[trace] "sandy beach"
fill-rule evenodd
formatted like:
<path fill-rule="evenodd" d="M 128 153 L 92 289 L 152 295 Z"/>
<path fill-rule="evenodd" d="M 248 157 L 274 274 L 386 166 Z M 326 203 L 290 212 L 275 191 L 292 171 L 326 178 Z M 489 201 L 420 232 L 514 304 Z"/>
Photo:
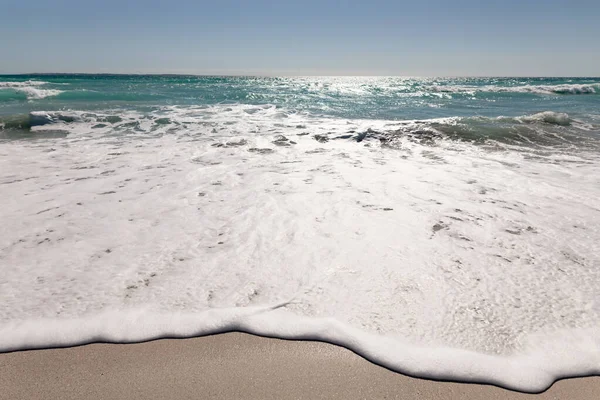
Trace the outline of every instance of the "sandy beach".
<path fill-rule="evenodd" d="M 232 399 L 250 398 L 255 399 L 456 399 L 595 399 L 600 392 L 600 377 L 563 380 L 556 383 L 547 391 L 538 395 L 521 394 L 492 386 L 431 381 L 413 378 L 389 371 L 365 360 L 346 349 L 324 343 L 295 341 L 263 338 L 241 333 L 228 333 L 219 335 L 188 339 L 168 339 L 136 344 L 94 344 L 71 348 L 28 351 L 0 354 L 0 399 L 195 399 L 201 398 Z"/>

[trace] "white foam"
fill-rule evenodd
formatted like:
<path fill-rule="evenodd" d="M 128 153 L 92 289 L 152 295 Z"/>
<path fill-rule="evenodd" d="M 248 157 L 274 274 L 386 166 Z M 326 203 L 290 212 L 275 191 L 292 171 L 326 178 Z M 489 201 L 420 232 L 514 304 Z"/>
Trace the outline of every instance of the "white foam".
<path fill-rule="evenodd" d="M 400 137 L 395 149 L 385 149 L 378 140 L 333 139 L 323 144 L 312 137 L 318 133 L 332 138 L 353 131 L 393 128 L 402 123 L 319 118 L 271 107 L 226 105 L 200 108 L 164 108 L 146 119 L 134 112 L 119 115 L 122 120 L 108 118 L 111 114 L 68 113 L 78 120 L 60 125 L 73 133 L 66 138 L 4 143 L 0 150 L 0 185 L 3 195 L 0 231 L 0 351 L 78 344 L 98 340 L 129 342 L 168 336 L 191 336 L 237 329 L 268 336 L 322 340 L 346 346 L 381 365 L 418 376 L 493 383 L 520 390 L 540 391 L 561 377 L 600 373 L 600 269 L 600 208 L 600 161 L 596 154 L 556 153 L 533 159 L 523 152 L 491 151 L 470 144 L 445 140 L 426 146 Z M 276 145 L 276 135 L 284 135 L 297 144 Z"/>
<path fill-rule="evenodd" d="M 485 354 L 458 349 L 415 346 L 398 339 L 373 334 L 351 327 L 332 318 L 307 318 L 279 310 L 277 305 L 273 307 L 252 307 L 208 310 L 193 314 L 177 312 L 166 314 L 149 313 L 143 310 L 134 310 L 126 312 L 103 312 L 91 318 L 79 319 L 55 319 L 28 321 L 7 325 L 0 328 L 5 343 L 0 349 L 7 351 L 25 348 L 63 347 L 98 342 L 130 343 L 166 337 L 179 338 L 200 336 L 231 331 L 240 331 L 270 337 L 322 341 L 343 346 L 387 368 L 410 375 L 441 380 L 488 383 L 526 392 L 539 392 L 548 388 L 557 378 L 569 377 L 575 369 L 585 375 L 600 374 L 598 362 L 600 346 L 596 331 L 569 332 L 552 343 L 531 341 L 525 353 L 511 357 Z"/>

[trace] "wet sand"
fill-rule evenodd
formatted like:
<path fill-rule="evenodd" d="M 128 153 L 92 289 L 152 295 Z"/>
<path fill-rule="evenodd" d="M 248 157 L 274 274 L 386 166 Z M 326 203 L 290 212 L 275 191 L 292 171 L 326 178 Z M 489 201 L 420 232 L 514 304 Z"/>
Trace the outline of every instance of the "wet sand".
<path fill-rule="evenodd" d="M 190 339 L 169 339 L 137 344 L 94 344 L 71 348 L 28 351 L 0 354 L 0 399 L 103 399 L 291 399 L 529 399 L 553 399 L 586 400 L 600 397 L 600 377 L 563 380 L 556 383 L 545 393 L 534 395 L 524 394 L 486 385 L 439 382 L 413 378 L 389 371 L 365 360 L 346 349 L 323 343 L 268 339 L 240 333 L 229 333 Z"/>

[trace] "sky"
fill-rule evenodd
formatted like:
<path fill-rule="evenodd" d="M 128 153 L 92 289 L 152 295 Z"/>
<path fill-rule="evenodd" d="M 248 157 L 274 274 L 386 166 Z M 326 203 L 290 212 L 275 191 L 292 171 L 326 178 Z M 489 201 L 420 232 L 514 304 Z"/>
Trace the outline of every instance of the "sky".
<path fill-rule="evenodd" d="M 390 75 L 425 76 L 600 76 L 600 0 L 507 0 L 503 1 L 471 0 L 382 0 L 344 1 L 322 0 L 285 1 L 121 0 L 87 1 L 83 0 L 0 0 L 0 73 L 62 72 L 115 73 L 160 73 L 258 75 Z"/>

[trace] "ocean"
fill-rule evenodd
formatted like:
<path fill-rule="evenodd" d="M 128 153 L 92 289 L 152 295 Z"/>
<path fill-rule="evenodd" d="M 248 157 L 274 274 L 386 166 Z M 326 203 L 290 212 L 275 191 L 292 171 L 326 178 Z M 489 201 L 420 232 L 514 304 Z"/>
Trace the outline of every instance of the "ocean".
<path fill-rule="evenodd" d="M 559 378 L 600 373 L 600 78 L 241 77 L 45 74 L 0 76 L 0 351 L 75 345 L 94 341 L 133 342 L 165 337 L 187 337 L 235 330 L 288 339 L 314 339 L 342 345 L 385 367 L 415 376 L 492 384 L 529 392 L 544 390 Z"/>

